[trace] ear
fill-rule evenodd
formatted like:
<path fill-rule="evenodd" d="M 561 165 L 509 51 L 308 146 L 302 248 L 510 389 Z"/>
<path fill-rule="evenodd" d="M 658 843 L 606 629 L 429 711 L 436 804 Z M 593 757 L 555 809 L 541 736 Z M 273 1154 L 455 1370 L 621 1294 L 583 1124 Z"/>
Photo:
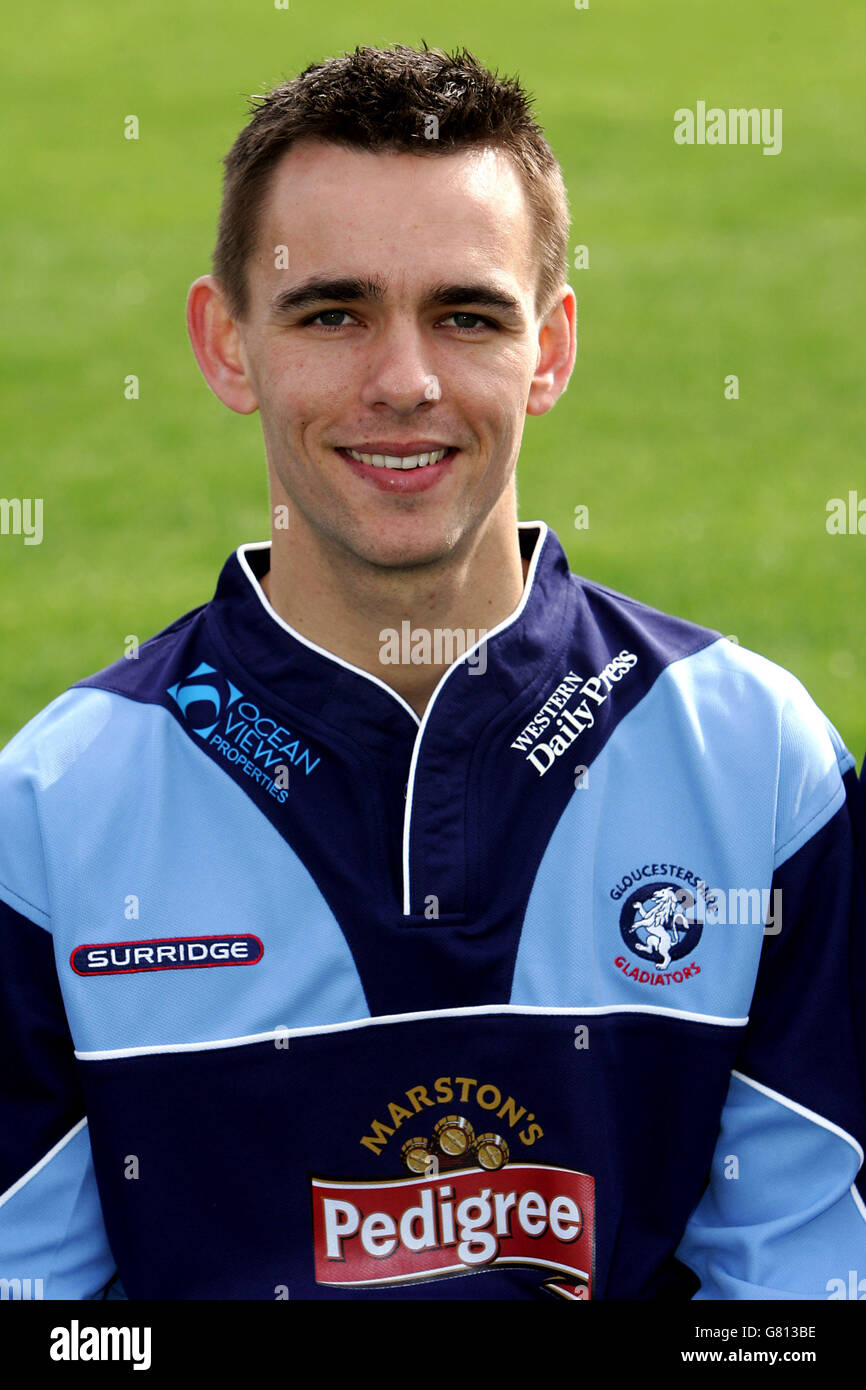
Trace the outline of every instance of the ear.
<path fill-rule="evenodd" d="M 526 408 L 527 415 L 540 415 L 549 411 L 566 388 L 574 366 L 577 347 L 577 307 L 575 294 L 571 286 L 567 286 L 539 328 L 537 367 L 533 376 Z"/>
<path fill-rule="evenodd" d="M 211 275 L 204 275 L 195 280 L 189 290 L 186 315 L 188 332 L 198 365 L 212 391 L 228 407 L 240 414 L 250 414 L 258 408 L 258 399 L 237 322 L 231 316 L 221 282 Z"/>

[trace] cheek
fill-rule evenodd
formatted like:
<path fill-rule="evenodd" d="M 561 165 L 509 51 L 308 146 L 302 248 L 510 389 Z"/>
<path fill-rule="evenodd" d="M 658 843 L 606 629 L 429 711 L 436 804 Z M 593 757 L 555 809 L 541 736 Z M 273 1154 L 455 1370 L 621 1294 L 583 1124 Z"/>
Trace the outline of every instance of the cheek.
<path fill-rule="evenodd" d="M 521 434 L 525 420 L 525 408 L 532 376 L 523 368 L 512 373 L 497 373 L 490 392 L 486 395 L 481 410 L 476 406 L 476 413 L 487 422 L 487 426 L 499 439 L 510 441 Z"/>
<path fill-rule="evenodd" d="M 522 420 L 536 365 L 536 353 L 515 347 L 498 356 L 495 362 L 486 367 L 476 380 L 478 401 L 483 398 L 491 413 L 503 420 L 517 418 Z"/>
<path fill-rule="evenodd" d="M 272 344 L 265 360 L 263 383 L 268 401 L 275 410 L 285 416 L 303 408 L 303 403 L 311 404 L 327 401 L 339 384 L 340 370 L 334 358 L 320 357 L 313 351 L 305 351 L 297 346 L 290 348 L 285 344 Z"/>

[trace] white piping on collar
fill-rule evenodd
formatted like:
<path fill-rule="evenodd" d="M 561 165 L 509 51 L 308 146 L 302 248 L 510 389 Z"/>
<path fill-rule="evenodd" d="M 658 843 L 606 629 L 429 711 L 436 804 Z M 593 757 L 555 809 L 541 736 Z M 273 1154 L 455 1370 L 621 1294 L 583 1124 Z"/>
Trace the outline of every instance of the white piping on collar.
<path fill-rule="evenodd" d="M 454 670 L 485 642 L 509 627 L 520 617 L 530 596 L 540 555 L 550 528 L 542 521 L 518 523 L 518 529 L 537 527 L 539 534 L 534 548 L 520 601 L 512 613 L 464 652 L 442 675 L 427 704 L 414 743 L 407 786 L 403 833 L 403 916 L 410 915 L 409 862 L 409 845 L 411 816 L 415 779 L 421 743 L 434 704 L 445 683 Z"/>
<path fill-rule="evenodd" d="M 380 678 L 338 656 L 305 637 L 280 617 L 268 600 L 246 557 L 246 552 L 270 548 L 271 541 L 251 542 L 240 545 L 234 553 L 253 590 L 269 617 L 280 627 L 303 645 L 376 685 L 399 703 L 410 715 L 418 727 L 411 758 L 404 813 L 402 857 L 403 879 L 403 916 L 410 915 L 409 866 L 409 841 L 415 778 L 422 738 L 437 698 L 452 672 L 484 643 L 508 628 L 519 619 L 530 597 L 540 556 L 549 531 L 547 523 L 541 520 L 518 522 L 518 530 L 538 529 L 538 536 L 530 561 L 520 601 L 512 613 L 471 646 L 448 667 L 435 687 L 421 718 L 402 696 Z"/>
<path fill-rule="evenodd" d="M 302 644 L 340 666 L 372 682 L 397 701 L 409 714 L 417 726 L 421 724 L 417 713 L 407 701 L 385 682 L 371 673 L 349 662 L 305 637 L 280 617 L 270 603 L 246 558 L 245 551 L 270 548 L 271 541 L 247 543 L 238 547 L 235 553 L 257 596 L 269 616 L 279 626 Z"/>

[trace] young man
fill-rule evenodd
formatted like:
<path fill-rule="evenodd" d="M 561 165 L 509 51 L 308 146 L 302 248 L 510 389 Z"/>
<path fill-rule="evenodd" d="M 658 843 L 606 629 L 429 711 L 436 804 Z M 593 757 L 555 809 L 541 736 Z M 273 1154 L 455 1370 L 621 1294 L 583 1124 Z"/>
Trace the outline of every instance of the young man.
<path fill-rule="evenodd" d="M 561 544 L 542 522 L 517 524 L 515 472 L 525 415 L 549 411 L 565 388 L 575 359 L 575 299 L 566 283 L 567 207 L 559 169 L 516 84 L 495 79 L 472 56 L 370 48 L 311 68 L 264 99 L 229 155 L 214 273 L 191 286 L 187 318 L 196 358 L 211 388 L 231 410 L 261 413 L 273 509 L 272 542 L 241 545 L 223 567 L 214 597 L 111 667 L 69 689 L 20 732 L 0 757 L 0 923 L 4 933 L 3 1274 L 44 1279 L 45 1297 L 95 1298 L 116 1272 L 131 1298 L 826 1298 L 850 1269 L 866 1269 L 866 1221 L 857 1183 L 866 1139 L 854 974 L 865 932 L 853 758 L 793 676 L 721 637 L 570 574 Z"/>

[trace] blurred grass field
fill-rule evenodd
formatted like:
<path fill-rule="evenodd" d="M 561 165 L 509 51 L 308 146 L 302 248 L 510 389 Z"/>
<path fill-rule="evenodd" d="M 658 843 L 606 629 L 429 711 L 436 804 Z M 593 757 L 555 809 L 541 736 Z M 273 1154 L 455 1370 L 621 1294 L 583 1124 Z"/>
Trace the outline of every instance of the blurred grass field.
<path fill-rule="evenodd" d="M 20 10 L 7 29 L 1 58 L 6 132 L 0 153 L 5 210 L 0 237 L 5 323 L 0 349 L 3 425 L 0 496 L 44 498 L 44 542 L 0 535 L 0 745 L 66 686 L 120 657 L 128 634 L 143 639 L 211 596 L 221 564 L 237 543 L 269 535 L 264 449 L 257 417 L 234 416 L 211 395 L 195 365 L 183 322 L 187 285 L 211 265 L 224 154 L 246 118 L 244 96 L 357 43 L 465 46 L 503 74 L 519 73 L 564 170 L 572 207 L 572 246 L 588 245 L 590 268 L 573 271 L 581 333 L 577 367 L 567 393 L 547 417 L 528 419 L 518 471 L 521 517 L 548 519 L 569 551 L 573 569 L 649 603 L 718 629 L 794 671 L 835 724 L 860 763 L 866 744 L 862 631 L 866 602 L 866 536 L 827 535 L 827 499 L 865 493 L 863 373 L 866 284 L 862 267 L 864 188 L 862 0 L 728 0 L 623 0 L 575 10 L 572 3 L 376 3 L 372 19 L 345 1 L 290 0 L 289 10 L 217 0 L 107 7 L 88 0 L 74 7 Z M 784 109 L 782 153 L 768 158 L 759 147 L 680 147 L 673 143 L 673 111 L 707 105 Z M 129 372 L 140 376 L 141 398 L 125 401 L 122 382 Z M 739 376 L 740 400 L 724 399 L 724 377 Z M 140 118 L 140 140 L 122 138 L 128 114 Z M 589 529 L 573 527 L 579 504 L 589 506 Z"/>

